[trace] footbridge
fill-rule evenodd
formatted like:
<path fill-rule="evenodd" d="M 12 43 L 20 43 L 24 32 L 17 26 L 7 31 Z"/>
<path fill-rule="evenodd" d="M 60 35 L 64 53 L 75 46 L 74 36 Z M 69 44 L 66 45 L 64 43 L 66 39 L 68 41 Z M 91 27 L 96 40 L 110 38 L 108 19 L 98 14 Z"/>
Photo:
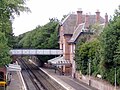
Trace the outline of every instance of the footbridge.
<path fill-rule="evenodd" d="M 63 51 L 59 49 L 14 49 L 10 50 L 10 55 L 63 55 Z"/>

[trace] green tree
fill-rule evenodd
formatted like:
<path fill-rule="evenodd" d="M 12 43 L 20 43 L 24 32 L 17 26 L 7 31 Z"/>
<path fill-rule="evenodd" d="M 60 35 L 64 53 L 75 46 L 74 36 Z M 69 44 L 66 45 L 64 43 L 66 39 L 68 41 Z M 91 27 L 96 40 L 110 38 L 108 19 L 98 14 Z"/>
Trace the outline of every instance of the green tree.
<path fill-rule="evenodd" d="M 97 73 L 98 75 L 99 71 L 99 59 L 100 61 L 99 52 L 100 46 L 98 45 L 100 45 L 98 40 L 94 40 L 90 42 L 86 42 L 80 45 L 80 48 L 77 50 L 79 53 L 77 57 L 79 58 L 76 58 L 77 66 L 80 71 L 81 69 L 82 74 L 86 75 L 87 73 L 88 75 L 88 63 L 90 59 L 91 63 L 91 72 L 95 77 Z"/>
<path fill-rule="evenodd" d="M 30 11 L 28 7 L 25 6 L 25 0 L 0 0 L 0 31 L 5 33 L 5 35 L 8 39 L 8 46 L 12 47 L 14 45 L 12 45 L 14 41 L 13 42 L 14 37 L 13 36 L 12 25 L 12 21 L 14 18 L 15 13 L 16 15 L 20 15 L 20 12 L 26 11 Z"/>
<path fill-rule="evenodd" d="M 11 60 L 9 55 L 9 51 L 11 47 L 12 49 L 14 42 L 14 40 L 12 28 L 12 22 L 14 18 L 15 13 L 16 15 L 20 15 L 20 12 L 27 11 L 29 11 L 28 7 L 25 6 L 25 0 L 0 0 L 0 54 L 1 52 L 0 56 L 1 60 L 0 62 L 0 66 L 4 66 L 4 65 L 9 63 Z"/>
<path fill-rule="evenodd" d="M 50 23 L 49 21 L 46 25 L 42 26 L 39 26 L 37 27 L 33 30 L 23 35 L 25 36 L 21 39 L 20 38 L 19 45 L 24 45 L 21 47 L 26 48 L 34 48 L 45 49 L 43 48 L 47 49 L 54 48 L 58 48 L 58 21 L 55 19 L 50 19 Z"/>
<path fill-rule="evenodd" d="M 114 74 L 115 68 L 114 70 L 115 66 L 117 68 L 117 73 L 119 73 L 118 71 L 120 71 L 118 67 L 119 67 L 119 48 L 120 32 L 120 11 L 119 13 L 120 7 L 119 5 L 119 9 L 118 11 L 117 9 L 113 18 L 108 25 L 104 30 L 101 35 L 100 40 L 102 49 L 101 47 L 101 62 L 100 60 L 101 66 L 101 71 L 103 74 L 103 78 L 104 78 L 113 84 L 114 82 Z M 120 85 L 119 79 L 120 75 L 117 74 L 117 84 L 119 84 Z"/>
<path fill-rule="evenodd" d="M 102 78 L 108 81 L 113 84 L 114 84 L 115 79 L 114 75 L 115 73 L 115 69 L 116 67 L 117 77 L 117 85 L 120 85 L 120 7 L 119 5 L 119 9 L 115 11 L 115 13 L 113 19 L 111 19 L 107 26 L 104 29 L 100 34 L 99 31 L 101 29 L 101 25 L 100 27 L 97 25 L 91 27 L 91 28 L 94 32 L 93 31 L 93 35 L 89 41 L 79 42 L 81 43 L 77 46 L 76 55 L 77 68 L 82 71 L 82 73 L 86 75 L 88 71 L 88 61 L 90 58 L 91 62 L 91 74 L 95 76 L 99 73 L 100 74 L 102 75 Z"/>
<path fill-rule="evenodd" d="M 7 38 L 6 38 L 4 33 L 0 32 L 0 67 L 9 63 L 10 63 L 11 59 L 10 58 L 9 51 L 10 49 L 7 44 Z"/>

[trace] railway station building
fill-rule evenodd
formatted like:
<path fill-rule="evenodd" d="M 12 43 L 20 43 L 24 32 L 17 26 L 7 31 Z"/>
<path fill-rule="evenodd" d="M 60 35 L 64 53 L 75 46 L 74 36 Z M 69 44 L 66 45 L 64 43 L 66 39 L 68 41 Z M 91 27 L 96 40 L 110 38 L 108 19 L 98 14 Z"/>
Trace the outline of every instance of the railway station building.
<path fill-rule="evenodd" d="M 75 59 L 74 61 L 75 57 L 75 51 L 76 43 L 78 43 L 80 39 L 84 36 L 88 38 L 89 39 L 90 37 L 86 35 L 89 34 L 91 32 L 90 27 L 90 26 L 96 24 L 97 22 L 97 24 L 102 26 L 103 28 L 108 22 L 108 16 L 106 12 L 104 19 L 103 16 L 102 18 L 98 9 L 95 13 L 95 15 L 87 14 L 83 14 L 83 12 L 80 8 L 77 12 L 78 13 L 74 13 L 67 15 L 67 17 L 60 23 L 59 32 L 59 45 L 61 50 L 62 48 L 63 52 L 63 57 L 65 60 L 69 60 L 70 61 L 72 65 L 70 70 L 71 70 L 72 77 L 74 77 L 76 71 L 74 70 L 76 70 Z"/>

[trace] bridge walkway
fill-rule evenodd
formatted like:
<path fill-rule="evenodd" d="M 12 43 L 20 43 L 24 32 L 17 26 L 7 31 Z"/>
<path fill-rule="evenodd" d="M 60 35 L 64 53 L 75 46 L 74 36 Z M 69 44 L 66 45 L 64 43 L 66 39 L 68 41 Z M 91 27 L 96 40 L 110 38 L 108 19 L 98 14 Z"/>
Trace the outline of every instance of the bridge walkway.
<path fill-rule="evenodd" d="M 63 51 L 59 49 L 14 49 L 10 50 L 10 55 L 63 55 Z"/>

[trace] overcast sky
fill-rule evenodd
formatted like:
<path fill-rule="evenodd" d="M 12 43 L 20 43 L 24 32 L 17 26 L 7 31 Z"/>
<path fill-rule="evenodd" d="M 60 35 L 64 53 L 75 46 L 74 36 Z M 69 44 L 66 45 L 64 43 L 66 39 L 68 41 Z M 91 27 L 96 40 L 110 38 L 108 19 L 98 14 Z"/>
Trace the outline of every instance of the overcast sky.
<path fill-rule="evenodd" d="M 82 8 L 83 12 L 83 14 L 89 13 L 90 12 L 91 14 L 95 14 L 95 12 L 99 9 L 101 16 L 105 17 L 104 16 L 106 12 L 107 12 L 109 16 L 114 14 L 114 10 L 117 9 L 118 9 L 118 5 L 120 5 L 120 0 L 28 0 L 26 3 L 29 8 L 30 8 L 32 12 L 27 14 L 28 13 L 21 13 L 21 14 L 18 18 L 17 16 L 13 22 L 13 31 L 15 35 L 18 35 L 28 31 L 33 30 L 36 26 L 41 25 L 43 25 L 47 23 L 48 21 L 49 23 L 49 18 L 51 18 L 55 17 L 59 19 L 60 21 L 62 17 L 64 15 L 66 15 L 71 12 L 76 12 L 78 8 Z"/>

